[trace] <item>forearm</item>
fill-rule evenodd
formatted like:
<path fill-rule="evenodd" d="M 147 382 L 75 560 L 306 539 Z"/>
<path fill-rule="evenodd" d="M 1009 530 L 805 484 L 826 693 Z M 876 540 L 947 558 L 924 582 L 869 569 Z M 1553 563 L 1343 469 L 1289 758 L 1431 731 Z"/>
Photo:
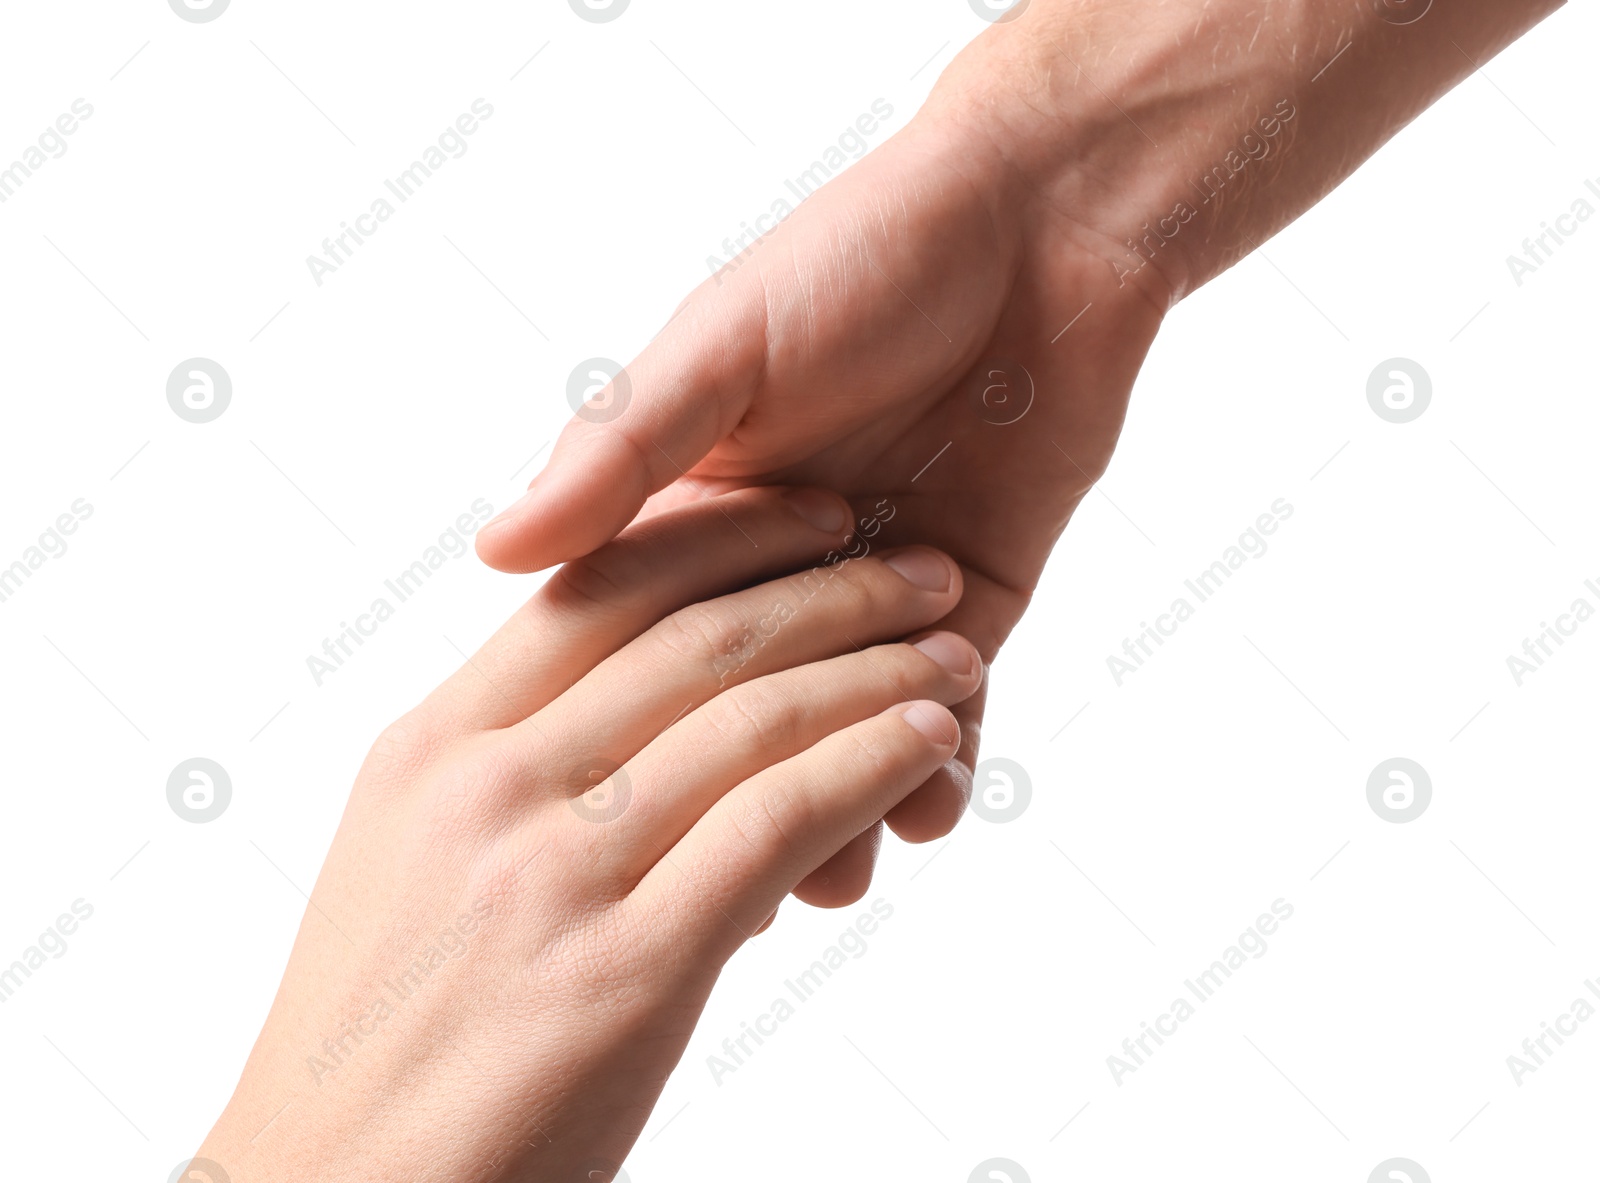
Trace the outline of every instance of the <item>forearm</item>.
<path fill-rule="evenodd" d="M 1011 195 L 1065 221 L 1126 280 L 1130 275 L 1174 301 L 1219 274 L 1320 199 L 1420 112 L 1564 2 L 1560 0 L 1076 0 L 1032 0 L 1020 17 L 996 25 L 964 52 L 942 78 L 927 108 L 930 117 L 961 120 L 994 144 L 1006 163 Z"/>

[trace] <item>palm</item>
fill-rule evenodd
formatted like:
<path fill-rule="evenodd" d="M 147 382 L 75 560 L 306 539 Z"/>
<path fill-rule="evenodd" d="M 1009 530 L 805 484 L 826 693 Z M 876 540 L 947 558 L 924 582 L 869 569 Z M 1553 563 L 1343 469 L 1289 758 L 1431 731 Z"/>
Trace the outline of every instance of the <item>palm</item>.
<path fill-rule="evenodd" d="M 1002 218 L 984 202 L 969 153 L 935 134 L 902 134 L 812 197 L 774 233 L 722 274 L 702 284 L 628 371 L 633 399 L 624 416 L 608 424 L 574 420 L 538 483 L 540 510 L 479 539 L 480 554 L 502 570 L 529 570 L 588 552 L 626 526 L 653 492 L 647 511 L 746 484 L 815 484 L 839 490 L 865 513 L 886 500 L 895 512 L 873 546 L 928 543 L 956 557 L 967 576 L 963 601 L 944 626 L 966 634 L 989 662 L 1021 615 L 1055 539 L 1112 454 L 1135 375 L 1162 317 L 1158 305 L 1134 286 L 1122 288 L 1083 230 L 1035 201 Z M 965 775 L 954 768 L 910 799 L 889 820 L 905 837 L 924 838 L 947 832 L 967 799 Z M 967 739 L 957 759 L 973 767 L 982 692 L 956 709 Z"/>
<path fill-rule="evenodd" d="M 704 488 L 763 483 L 816 484 L 840 490 L 863 510 L 884 498 L 896 508 L 885 541 L 939 546 L 963 563 L 969 576 L 967 598 L 952 621 L 991 658 L 1020 613 L 1070 512 L 1110 459 L 1136 372 L 1161 317 L 1135 288 L 1118 288 L 1112 268 L 1039 219 L 1032 225 L 997 225 L 968 180 L 916 146 L 891 145 L 815 196 L 738 268 L 696 291 L 674 327 L 688 337 L 702 333 L 741 343 L 757 381 L 735 426 L 664 495 L 674 501 Z"/>

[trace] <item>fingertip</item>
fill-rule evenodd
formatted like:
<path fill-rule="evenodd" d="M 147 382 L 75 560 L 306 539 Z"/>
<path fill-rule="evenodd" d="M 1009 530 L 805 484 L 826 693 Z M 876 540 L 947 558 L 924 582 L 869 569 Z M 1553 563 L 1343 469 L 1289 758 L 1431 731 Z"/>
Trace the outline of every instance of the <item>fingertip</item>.
<path fill-rule="evenodd" d="M 943 552 L 931 547 L 916 545 L 893 551 L 883 556 L 883 562 L 918 590 L 939 595 L 952 595 L 959 600 L 963 588 L 962 575 L 959 564 Z"/>
<path fill-rule="evenodd" d="M 837 882 L 809 877 L 794 888 L 791 894 L 794 898 L 810 907 L 826 910 L 835 910 L 856 904 L 865 896 L 871 885 L 870 875 L 864 880 L 857 882 Z"/>
<path fill-rule="evenodd" d="M 960 730 L 953 714 L 945 706 L 931 700 L 916 700 L 891 708 L 891 712 L 899 715 L 926 740 L 937 748 L 946 749 L 953 753 L 960 741 Z"/>
<path fill-rule="evenodd" d="M 796 487 L 783 490 L 782 498 L 798 516 L 813 528 L 831 536 L 842 538 L 851 522 L 852 508 L 843 496 L 826 489 L 815 487 Z"/>
<path fill-rule="evenodd" d="M 912 844 L 921 844 L 946 837 L 955 829 L 966 809 L 972 793 L 973 771 L 961 759 L 949 759 L 932 776 L 885 815 L 885 823 L 902 841 Z"/>
<path fill-rule="evenodd" d="M 598 437 L 564 437 L 547 467 L 517 501 L 479 530 L 475 543 L 477 554 L 489 566 L 508 573 L 530 573 L 588 554 L 615 536 L 635 518 L 646 498 L 648 477 L 627 445 L 608 446 Z"/>
<path fill-rule="evenodd" d="M 882 842 L 883 823 L 879 820 L 837 852 L 802 880 L 791 892 L 794 897 L 809 906 L 825 909 L 843 908 L 859 902 L 870 889 Z"/>
<path fill-rule="evenodd" d="M 535 546 L 531 546 L 521 532 L 511 527 L 504 527 L 486 539 L 481 531 L 475 547 L 478 558 L 488 567 L 506 574 L 526 574 L 542 570 L 562 560 L 545 558 Z"/>
<path fill-rule="evenodd" d="M 538 570 L 543 566 L 530 553 L 524 533 L 519 527 L 514 513 L 520 501 L 479 529 L 474 540 L 474 549 L 479 559 L 486 565 L 501 572 L 520 574 Z"/>
<path fill-rule="evenodd" d="M 948 673 L 961 682 L 972 682 L 975 686 L 981 680 L 982 670 L 981 657 L 976 648 L 970 641 L 956 633 L 945 630 L 939 630 L 908 638 L 908 643 L 939 665 Z"/>

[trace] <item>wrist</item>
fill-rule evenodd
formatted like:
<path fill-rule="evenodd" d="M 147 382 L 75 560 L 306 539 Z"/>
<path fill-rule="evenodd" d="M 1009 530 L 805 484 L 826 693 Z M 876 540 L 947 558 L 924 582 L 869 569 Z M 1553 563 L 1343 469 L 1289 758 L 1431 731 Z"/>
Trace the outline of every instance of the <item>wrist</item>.
<path fill-rule="evenodd" d="M 928 105 L 929 114 L 989 143 L 1008 177 L 1006 202 L 1050 223 L 1102 259 L 1121 287 L 1134 282 L 1173 303 L 1249 251 L 1245 232 L 1264 189 L 1295 137 L 1298 108 L 1291 53 L 1278 50 L 1304 40 L 1294 13 L 1274 14 L 1267 29 L 1255 3 L 1210 5 L 1198 14 L 1189 6 L 1032 0 L 1022 18 L 997 24 L 971 45 L 942 76 Z"/>
<path fill-rule="evenodd" d="M 961 127 L 1005 160 L 1012 201 L 1029 203 L 1033 217 L 1066 224 L 1117 273 L 1119 287 L 1131 281 L 1179 299 L 1243 257 L 1325 195 L 1373 151 L 1462 78 L 1560 5 L 1562 0 L 1331 0 L 1285 4 L 1251 0 L 1217 0 L 1201 5 L 1122 0 L 1027 0 L 1020 16 L 993 25 L 961 54 L 941 78 L 927 106 L 930 116 Z"/>

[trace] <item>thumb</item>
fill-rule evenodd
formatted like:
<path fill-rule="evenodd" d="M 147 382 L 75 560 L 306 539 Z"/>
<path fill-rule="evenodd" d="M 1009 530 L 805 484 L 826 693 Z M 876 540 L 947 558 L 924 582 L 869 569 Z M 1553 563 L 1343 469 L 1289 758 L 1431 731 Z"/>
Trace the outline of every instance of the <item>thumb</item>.
<path fill-rule="evenodd" d="M 638 358 L 581 407 L 559 437 L 550 461 L 519 500 L 478 532 L 476 546 L 480 558 L 495 569 L 520 573 L 534 571 L 587 554 L 615 536 L 635 518 L 649 496 L 685 475 L 740 421 L 760 381 L 766 350 L 764 305 L 750 284 L 733 281 L 707 292 L 706 282 Z"/>

